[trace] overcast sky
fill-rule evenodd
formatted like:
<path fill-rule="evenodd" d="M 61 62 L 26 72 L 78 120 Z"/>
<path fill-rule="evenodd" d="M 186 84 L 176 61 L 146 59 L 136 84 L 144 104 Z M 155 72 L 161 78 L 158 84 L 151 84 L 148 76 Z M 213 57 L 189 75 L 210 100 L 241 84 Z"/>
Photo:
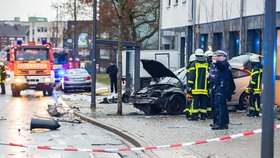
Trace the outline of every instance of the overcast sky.
<path fill-rule="evenodd" d="M 13 20 L 15 16 L 16 17 L 20 17 L 21 22 L 22 21 L 27 21 L 29 16 L 45 17 L 48 18 L 48 21 L 54 21 L 56 18 L 56 10 L 52 8 L 51 7 L 52 2 L 56 2 L 59 0 L 0 0 L 0 20 Z"/>

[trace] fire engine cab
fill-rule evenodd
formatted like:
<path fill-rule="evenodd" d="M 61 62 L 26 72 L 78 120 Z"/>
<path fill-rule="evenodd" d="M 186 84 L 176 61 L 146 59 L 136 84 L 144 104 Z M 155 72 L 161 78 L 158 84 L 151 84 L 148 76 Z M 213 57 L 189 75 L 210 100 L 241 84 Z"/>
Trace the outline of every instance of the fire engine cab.
<path fill-rule="evenodd" d="M 40 91 L 43 91 L 44 96 L 51 96 L 53 92 L 54 77 L 53 66 L 53 57 L 52 44 L 48 43 L 44 40 L 40 43 L 23 43 L 19 40 L 16 45 L 11 47 L 7 56 L 7 60 L 9 61 L 10 76 L 11 88 L 13 96 L 20 96 L 20 92 L 23 90 L 32 89 Z"/>

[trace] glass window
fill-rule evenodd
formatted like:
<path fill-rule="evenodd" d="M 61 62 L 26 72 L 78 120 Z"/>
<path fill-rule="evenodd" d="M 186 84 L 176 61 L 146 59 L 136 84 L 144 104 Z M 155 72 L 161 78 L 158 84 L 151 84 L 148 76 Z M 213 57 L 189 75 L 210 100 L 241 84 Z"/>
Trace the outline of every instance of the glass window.
<path fill-rule="evenodd" d="M 60 52 L 55 52 L 54 55 L 54 64 L 67 64 L 68 62 L 68 53 Z"/>
<path fill-rule="evenodd" d="M 71 70 L 67 70 L 66 73 L 67 74 L 85 74 L 88 72 L 84 69 L 69 69 Z"/>
<path fill-rule="evenodd" d="M 48 49 L 44 48 L 20 48 L 16 51 L 15 56 L 15 60 L 18 61 L 25 61 L 42 60 L 48 60 L 49 58 L 48 56 L 49 52 L 48 54 Z"/>

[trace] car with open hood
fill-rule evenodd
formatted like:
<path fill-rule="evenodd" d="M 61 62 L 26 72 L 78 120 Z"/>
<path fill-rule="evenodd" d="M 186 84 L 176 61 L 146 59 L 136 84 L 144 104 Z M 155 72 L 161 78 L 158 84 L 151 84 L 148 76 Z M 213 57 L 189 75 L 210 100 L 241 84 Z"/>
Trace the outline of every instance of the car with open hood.
<path fill-rule="evenodd" d="M 186 82 L 186 69 L 184 68 L 179 69 L 173 73 L 163 65 L 157 61 L 151 60 L 140 60 L 143 64 L 144 69 L 152 76 L 153 80 L 158 81 L 157 83 L 144 88 L 134 92 L 130 97 L 130 102 L 134 103 L 134 106 L 142 111 L 148 115 L 158 114 L 166 110 L 167 113 L 172 115 L 181 114 L 185 106 L 186 100 L 185 94 Z M 231 106 L 236 106 L 236 109 L 241 110 L 246 110 L 249 106 L 249 95 L 245 91 L 245 90 L 249 83 L 250 77 L 250 57 L 254 53 L 246 53 L 246 54 L 235 57 L 228 61 L 231 66 L 233 76 L 236 87 L 235 93 L 232 96 L 232 100 L 226 103 Z"/>
<path fill-rule="evenodd" d="M 145 70 L 152 76 L 153 80 L 157 82 L 157 83 L 151 85 L 133 93 L 130 97 L 130 101 L 135 105 L 133 106 L 146 113 L 144 114 L 151 115 L 158 114 L 166 110 L 167 114 L 173 115 L 182 114 L 186 103 L 186 99 L 184 91 L 186 78 L 185 73 L 185 68 L 178 69 L 174 73 L 165 67 L 164 65 L 157 61 L 153 60 L 141 60 L 142 63 Z"/>

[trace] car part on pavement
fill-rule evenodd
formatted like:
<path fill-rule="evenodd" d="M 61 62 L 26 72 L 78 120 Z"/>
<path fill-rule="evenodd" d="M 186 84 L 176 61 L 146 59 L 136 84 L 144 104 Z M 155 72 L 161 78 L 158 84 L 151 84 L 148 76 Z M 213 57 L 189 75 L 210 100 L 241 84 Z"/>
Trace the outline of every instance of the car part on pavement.
<path fill-rule="evenodd" d="M 59 125 L 58 121 L 54 120 L 50 120 L 40 119 L 32 118 L 31 121 L 30 126 L 30 130 L 37 128 L 44 128 L 52 130 L 55 130 L 61 126 Z"/>

